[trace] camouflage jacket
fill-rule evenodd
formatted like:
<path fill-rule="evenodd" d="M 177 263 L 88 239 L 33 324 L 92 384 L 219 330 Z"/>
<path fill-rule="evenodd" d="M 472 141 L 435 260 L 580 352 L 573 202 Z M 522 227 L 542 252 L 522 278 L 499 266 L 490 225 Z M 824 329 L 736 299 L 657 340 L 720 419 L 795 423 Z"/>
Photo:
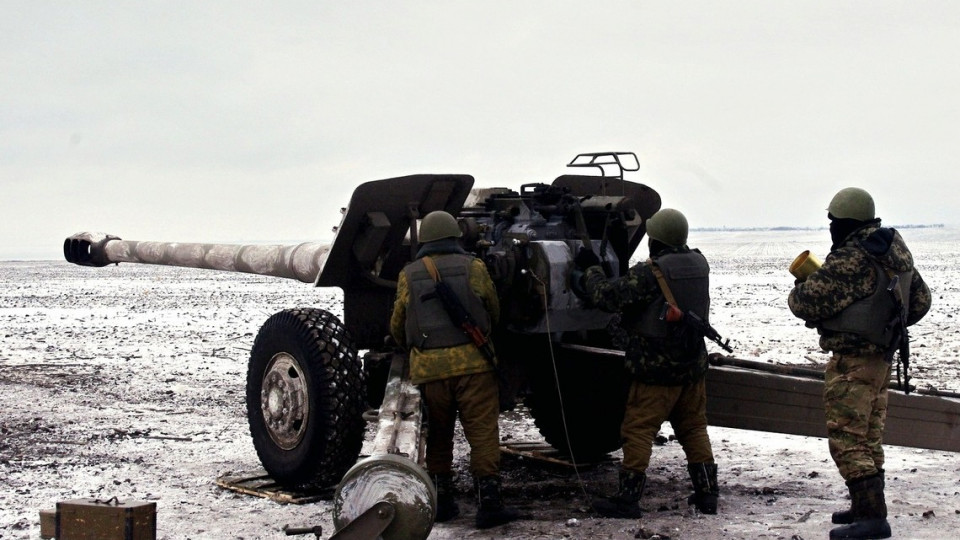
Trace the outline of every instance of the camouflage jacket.
<path fill-rule="evenodd" d="M 493 369 L 490 363 L 472 342 L 457 346 L 422 350 L 415 347 L 410 347 L 409 356 L 411 381 L 414 385 L 451 377 L 486 372 Z M 491 318 L 491 323 L 496 324 L 499 316 L 499 300 L 493 283 L 483 262 L 474 258 L 469 271 L 470 288 L 483 302 Z M 405 273 L 401 272 L 398 279 L 397 292 L 390 325 L 391 334 L 398 344 L 406 348 L 406 312 L 411 299 Z M 422 250 L 420 256 L 428 254 L 437 258 L 447 256 L 441 252 L 426 252 Z"/>
<path fill-rule="evenodd" d="M 879 284 L 876 263 L 897 273 L 913 270 L 910 286 L 909 303 L 907 310 L 907 324 L 912 325 L 921 319 L 931 307 L 931 295 L 919 272 L 914 268 L 912 255 L 898 232 L 890 228 L 881 228 L 878 220 L 856 230 L 847 237 L 841 245 L 832 250 L 825 259 L 821 268 L 809 276 L 805 281 L 797 283 L 788 298 L 788 304 L 793 314 L 802 319 L 810 326 L 819 328 L 821 349 L 841 354 L 862 355 L 873 355 L 885 352 L 882 348 L 853 333 L 829 331 L 819 326 L 820 321 L 830 319 L 855 302 L 873 294 Z"/>
<path fill-rule="evenodd" d="M 642 312 L 650 303 L 663 301 L 662 291 L 648 264 L 641 262 L 630 268 L 625 275 L 615 279 L 608 279 L 600 266 L 589 267 L 584 273 L 583 287 L 590 301 L 603 311 L 620 313 L 609 328 L 615 345 L 625 349 L 625 368 L 640 382 L 652 385 L 673 386 L 694 383 L 704 376 L 708 365 L 705 345 L 701 336 L 693 348 L 684 345 L 682 340 L 670 337 L 662 339 L 645 338 L 636 331 Z M 679 248 L 669 248 L 657 254 L 676 253 L 690 253 L 690 249 L 685 246 Z"/>

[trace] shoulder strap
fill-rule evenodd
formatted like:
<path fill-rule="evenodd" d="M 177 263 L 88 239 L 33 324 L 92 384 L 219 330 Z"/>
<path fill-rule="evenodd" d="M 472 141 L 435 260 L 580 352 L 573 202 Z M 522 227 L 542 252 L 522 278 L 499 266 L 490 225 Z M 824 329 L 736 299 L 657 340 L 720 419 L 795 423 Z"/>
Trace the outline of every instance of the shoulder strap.
<path fill-rule="evenodd" d="M 662 272 L 658 266 L 653 262 L 652 258 L 648 258 L 646 262 L 650 267 L 653 274 L 654 275 L 667 302 L 674 306 L 679 308 Z"/>
<path fill-rule="evenodd" d="M 436 283 L 442 281 L 438 270 L 434 262 L 430 256 L 423 256 L 422 260 L 428 272 Z"/>

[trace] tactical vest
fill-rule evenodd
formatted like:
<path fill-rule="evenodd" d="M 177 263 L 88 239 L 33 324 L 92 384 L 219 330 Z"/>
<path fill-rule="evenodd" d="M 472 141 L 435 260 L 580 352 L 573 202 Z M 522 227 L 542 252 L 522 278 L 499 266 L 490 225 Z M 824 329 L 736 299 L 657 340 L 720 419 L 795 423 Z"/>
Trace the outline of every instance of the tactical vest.
<path fill-rule="evenodd" d="M 420 349 L 433 349 L 457 346 L 472 342 L 460 327 L 455 325 L 435 293 L 435 282 L 421 259 L 407 265 L 404 269 L 409 288 L 409 299 L 405 327 L 407 344 Z M 483 302 L 470 288 L 469 271 L 473 257 L 459 254 L 448 254 L 431 258 L 436 266 L 441 278 L 455 293 L 484 334 L 490 334 L 491 320 Z"/>
<path fill-rule="evenodd" d="M 833 317 L 820 322 L 820 328 L 835 332 L 852 333 L 880 347 L 889 347 L 894 336 L 887 331 L 888 324 L 897 314 L 894 302 L 887 290 L 894 273 L 889 274 L 882 265 L 871 259 L 875 268 L 877 277 L 877 287 L 873 293 L 856 301 Z M 909 293 L 913 270 L 899 273 L 899 287 L 901 291 L 904 307 L 909 306 Z"/>
<path fill-rule="evenodd" d="M 709 266 L 704 256 L 698 250 L 685 253 L 669 253 L 652 259 L 651 263 L 659 268 L 680 309 L 685 312 L 691 310 L 704 320 L 708 322 L 709 304 Z M 644 307 L 640 315 L 636 330 L 642 336 L 649 338 L 665 338 L 670 336 L 670 326 L 674 324 L 661 319 L 666 299 L 661 289 L 660 297 Z"/>

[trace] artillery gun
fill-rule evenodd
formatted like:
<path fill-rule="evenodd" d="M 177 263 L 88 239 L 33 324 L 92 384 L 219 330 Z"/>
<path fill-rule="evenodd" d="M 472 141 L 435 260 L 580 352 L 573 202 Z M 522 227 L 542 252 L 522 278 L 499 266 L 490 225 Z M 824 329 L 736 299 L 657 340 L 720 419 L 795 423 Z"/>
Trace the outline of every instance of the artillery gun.
<path fill-rule="evenodd" d="M 465 248 L 486 262 L 501 299 L 501 322 L 493 331 L 502 370 L 508 376 L 510 393 L 527 392 L 526 401 L 541 433 L 555 447 L 582 459 L 616 450 L 620 445 L 619 430 L 627 386 L 617 362 L 595 362 L 586 350 L 558 347 L 562 344 L 609 347 L 606 326 L 611 315 L 586 308 L 568 287 L 567 278 L 576 251 L 584 245 L 598 252 L 611 276 L 623 273 L 644 235 L 644 221 L 660 208 L 660 197 L 652 188 L 623 179 L 623 172 L 640 169 L 634 153 L 608 152 L 578 155 L 568 166 L 599 168 L 602 175 L 562 175 L 549 184 L 523 184 L 518 191 L 508 188 L 471 189 L 475 180 L 469 175 L 414 175 L 363 183 L 355 189 L 331 244 L 305 243 L 293 246 L 231 245 L 126 241 L 103 233 L 78 233 L 64 240 L 64 256 L 70 263 L 98 267 L 121 262 L 166 265 L 243 272 L 295 279 L 321 287 L 337 287 L 343 290 L 343 321 L 323 309 L 291 308 L 271 316 L 261 327 L 251 350 L 246 387 L 247 414 L 254 446 L 266 471 L 280 484 L 297 487 L 335 484 L 357 460 L 364 436 L 363 411 L 381 402 L 394 349 L 385 344 L 398 274 L 416 255 L 419 220 L 433 210 L 444 210 L 459 218 Z"/>
<path fill-rule="evenodd" d="M 577 251 L 586 246 L 598 254 L 609 276 L 623 275 L 645 232 L 645 221 L 661 207 L 660 196 L 651 187 L 624 179 L 624 172 L 640 170 L 635 153 L 602 152 L 577 155 L 567 166 L 600 169 L 600 175 L 566 174 L 549 184 L 531 183 L 512 188 L 474 189 L 471 175 L 421 174 L 362 183 L 355 189 L 331 244 L 307 243 L 291 246 L 195 244 L 126 241 L 103 233 L 78 233 L 64 240 L 66 261 L 94 267 L 123 262 L 168 265 L 252 273 L 294 279 L 321 287 L 339 287 L 343 293 L 343 321 L 326 310 L 306 307 L 286 309 L 269 317 L 258 332 L 251 351 L 246 382 L 247 417 L 254 446 L 266 471 L 279 483 L 291 487 L 331 486 L 342 478 L 370 486 L 361 474 L 385 465 L 409 476 L 430 498 L 430 481 L 394 458 L 357 462 L 364 435 L 364 412 L 388 398 L 381 411 L 377 446 L 383 455 L 401 454 L 418 463 L 420 426 L 416 393 L 403 388 L 402 354 L 386 341 L 399 272 L 417 254 L 419 220 L 429 212 L 443 209 L 458 218 L 464 248 L 485 262 L 500 297 L 502 317 L 492 336 L 511 397 L 521 393 L 537 427 L 547 442 L 580 462 L 620 448 L 620 428 L 629 381 L 623 374 L 622 352 L 613 345 L 606 329 L 612 315 L 587 307 L 572 291 L 567 280 Z M 818 383 L 802 384 L 780 375 L 750 373 L 722 366 L 708 371 L 708 408 L 712 425 L 823 436 Z M 920 445 L 909 425 L 901 437 L 888 422 L 887 442 L 956 450 L 959 429 L 947 425 L 954 406 L 928 422 L 937 432 Z M 337 506 L 352 507 L 350 520 L 364 509 L 338 499 Z"/>

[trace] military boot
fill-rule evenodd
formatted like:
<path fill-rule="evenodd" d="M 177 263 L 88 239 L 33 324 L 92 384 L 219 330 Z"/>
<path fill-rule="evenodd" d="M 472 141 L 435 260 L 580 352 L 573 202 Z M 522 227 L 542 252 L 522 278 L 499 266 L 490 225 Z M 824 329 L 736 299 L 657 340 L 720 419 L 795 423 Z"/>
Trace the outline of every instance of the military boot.
<path fill-rule="evenodd" d="M 435 520 L 437 522 L 445 522 L 457 517 L 461 513 L 455 499 L 455 493 L 452 473 L 441 473 L 432 475 L 435 485 L 437 493 L 437 510 Z"/>
<path fill-rule="evenodd" d="M 605 517 L 634 519 L 642 517 L 642 512 L 639 504 L 646 482 L 646 477 L 645 473 L 629 470 L 620 470 L 619 475 L 619 488 L 617 494 L 611 497 L 595 500 L 592 504 L 595 511 Z"/>
<path fill-rule="evenodd" d="M 852 503 L 853 523 L 830 530 L 830 539 L 882 539 L 891 537 L 891 531 L 887 518 L 887 513 L 884 494 L 884 480 L 878 475 L 873 475 L 868 477 L 856 479 L 847 483 L 850 491 Z"/>
<path fill-rule="evenodd" d="M 483 476 L 475 481 L 475 489 L 478 499 L 478 507 L 476 517 L 476 527 L 481 530 L 514 521 L 520 517 L 518 510 L 503 505 L 501 494 L 501 479 L 498 475 Z"/>
<path fill-rule="evenodd" d="M 833 512 L 831 519 L 832 523 L 837 524 L 849 524 L 854 522 L 854 514 L 851 501 L 851 508 L 848 510 Z M 880 479 L 881 485 L 885 487 L 884 469 L 879 469 L 877 474 Z"/>
<path fill-rule="evenodd" d="M 700 512 L 704 514 L 716 514 L 719 491 L 717 476 L 717 465 L 713 463 L 688 463 L 688 470 L 694 489 L 694 493 L 687 498 L 688 505 L 695 505 Z"/>

